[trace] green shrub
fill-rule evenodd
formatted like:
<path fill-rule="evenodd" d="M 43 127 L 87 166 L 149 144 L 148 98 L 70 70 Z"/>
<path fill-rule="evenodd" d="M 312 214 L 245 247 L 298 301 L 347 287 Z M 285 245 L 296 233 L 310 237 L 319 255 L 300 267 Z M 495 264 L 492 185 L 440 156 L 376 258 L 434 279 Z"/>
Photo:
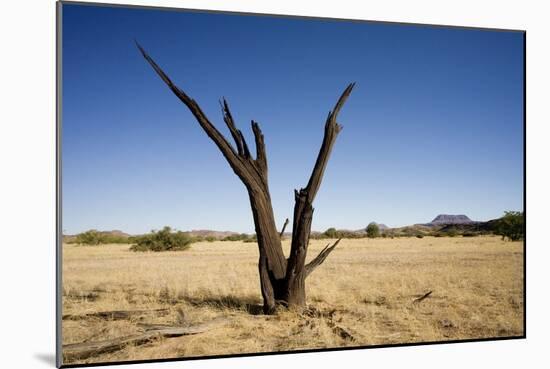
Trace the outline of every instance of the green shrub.
<path fill-rule="evenodd" d="M 420 238 L 424 238 L 424 235 L 422 234 L 417 234 L 416 237 L 422 239 Z"/>
<path fill-rule="evenodd" d="M 76 236 L 75 243 L 85 245 L 98 245 L 102 243 L 104 243 L 103 240 L 103 235 L 99 232 L 96 230 L 88 230 L 88 231 L 81 233 Z"/>
<path fill-rule="evenodd" d="M 458 233 L 455 229 L 451 229 L 446 232 L 445 231 L 446 236 L 451 237 L 455 237 L 459 234 Z"/>
<path fill-rule="evenodd" d="M 329 228 L 322 234 L 327 238 L 338 238 L 338 233 L 336 229 L 332 227 L 330 228 Z"/>
<path fill-rule="evenodd" d="M 117 235 L 107 234 L 102 234 L 101 241 L 102 244 L 120 244 L 129 243 L 128 238 L 129 240 L 129 237 Z"/>
<path fill-rule="evenodd" d="M 248 239 L 249 237 L 249 235 L 245 233 L 240 233 L 242 234 L 235 234 L 227 236 L 226 237 L 221 240 L 223 241 L 244 241 Z"/>
<path fill-rule="evenodd" d="M 324 239 L 331 238 L 326 235 L 326 231 L 324 232 L 318 232 L 312 231 L 310 235 L 310 239 L 322 240 Z M 333 238 L 335 238 L 334 236 Z"/>
<path fill-rule="evenodd" d="M 478 236 L 478 234 L 474 232 L 464 232 L 462 235 L 462 237 L 473 237 Z"/>
<path fill-rule="evenodd" d="M 95 230 L 90 230 L 80 233 L 75 236 L 69 241 L 66 243 L 85 245 L 115 244 L 130 243 L 129 241 L 130 237 L 124 235 L 112 234 L 109 232 L 102 232 Z"/>
<path fill-rule="evenodd" d="M 366 228 L 367 237 L 371 238 L 375 238 L 379 236 L 380 234 L 379 226 L 376 223 L 372 222 L 368 224 L 368 225 Z"/>
<path fill-rule="evenodd" d="M 153 251 L 157 252 L 162 251 L 168 251 L 185 250 L 189 248 L 191 243 L 196 241 L 186 233 L 181 231 L 173 232 L 170 227 L 166 226 L 161 231 L 154 231 L 150 234 L 136 237 L 136 243 L 130 247 L 130 250 L 135 251 Z"/>
<path fill-rule="evenodd" d="M 504 216 L 498 219 L 494 227 L 494 234 L 501 235 L 503 240 L 507 238 L 512 241 L 516 241 L 520 240 L 524 238 L 524 216 L 523 212 L 511 211 L 506 211 Z"/>
<path fill-rule="evenodd" d="M 213 236 L 206 236 L 204 240 L 208 242 L 213 242 L 217 240 L 217 238 Z"/>
<path fill-rule="evenodd" d="M 257 242 L 257 236 L 258 235 L 254 234 L 250 236 L 247 236 L 247 238 L 243 240 L 243 242 L 248 243 L 253 243 Z"/>

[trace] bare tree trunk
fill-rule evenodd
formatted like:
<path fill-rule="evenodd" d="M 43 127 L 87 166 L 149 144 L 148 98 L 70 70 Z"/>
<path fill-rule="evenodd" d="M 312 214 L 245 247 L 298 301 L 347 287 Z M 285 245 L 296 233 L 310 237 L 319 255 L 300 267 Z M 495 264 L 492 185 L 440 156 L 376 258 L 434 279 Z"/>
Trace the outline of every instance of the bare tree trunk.
<path fill-rule="evenodd" d="M 259 270 L 261 290 L 264 303 L 264 313 L 271 313 L 275 310 L 276 302 L 282 300 L 281 290 L 281 286 L 284 282 L 285 272 L 287 263 L 282 250 L 281 239 L 276 227 L 268 188 L 263 191 L 255 192 L 249 189 L 249 194 L 256 232 L 259 251 Z"/>
<path fill-rule="evenodd" d="M 143 56 L 172 91 L 188 108 L 206 133 L 218 147 L 235 173 L 245 185 L 248 191 L 258 243 L 259 255 L 259 271 L 261 292 L 264 302 L 264 313 L 269 314 L 274 312 L 278 304 L 299 309 L 306 305 L 305 281 L 308 275 L 325 260 L 328 255 L 336 247 L 340 240 L 336 241 L 332 246 L 328 245 L 309 264 L 305 264 L 311 229 L 313 210 L 312 204 L 320 185 L 334 143 L 341 127 L 336 121 L 337 115 L 355 85 L 350 83 L 326 119 L 324 138 L 312 174 L 306 187 L 295 191 L 295 201 L 291 249 L 288 259 L 284 256 L 281 241 L 286 223 L 281 232 L 277 231 L 268 185 L 268 168 L 263 135 L 257 122 L 252 121 L 251 126 L 255 137 L 256 159 L 252 158 L 250 151 L 242 133 L 236 126 L 226 101 L 221 102 L 224 120 L 236 145 L 236 150 L 207 118 L 198 104 L 183 91 L 176 86 L 140 45 L 137 45 Z"/>

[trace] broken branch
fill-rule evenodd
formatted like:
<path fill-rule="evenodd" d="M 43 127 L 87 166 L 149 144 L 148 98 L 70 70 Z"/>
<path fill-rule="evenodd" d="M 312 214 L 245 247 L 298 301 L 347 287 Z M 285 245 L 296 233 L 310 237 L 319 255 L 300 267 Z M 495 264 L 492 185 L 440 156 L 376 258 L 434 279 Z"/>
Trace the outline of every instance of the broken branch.
<path fill-rule="evenodd" d="M 305 273 L 306 277 L 314 270 L 320 265 L 321 265 L 328 256 L 335 248 L 341 240 L 342 239 L 338 239 L 331 247 L 329 243 L 310 263 L 308 263 L 305 267 Z"/>
<path fill-rule="evenodd" d="M 280 232 L 280 238 L 282 238 L 284 234 L 285 229 L 289 222 L 289 220 L 287 217 L 282 228 Z"/>
<path fill-rule="evenodd" d="M 252 120 L 251 123 L 252 129 L 255 137 L 256 153 L 256 162 L 260 165 L 263 172 L 267 174 L 267 160 L 265 148 L 264 137 L 258 122 Z"/>
<path fill-rule="evenodd" d="M 244 182 L 251 182 L 250 170 L 242 163 L 238 154 L 222 134 L 210 121 L 195 100 L 188 96 L 185 92 L 175 85 L 172 81 L 166 74 L 137 42 L 135 43 L 145 59 L 170 89 L 187 107 L 194 116 L 200 125 L 213 142 L 215 143 L 234 171 Z M 243 153 L 246 155 L 249 152 L 241 132 L 237 130 L 239 140 L 241 140 Z M 233 136 L 234 123 L 231 116 L 229 125 L 228 123 Z"/>
<path fill-rule="evenodd" d="M 224 121 L 229 129 L 232 136 L 236 144 L 239 155 L 243 155 L 243 144 L 241 140 L 242 138 L 235 124 L 227 102 L 224 97 L 223 100 L 220 104 L 222 105 L 222 112 Z"/>
<path fill-rule="evenodd" d="M 325 126 L 325 132 L 323 140 L 315 165 L 308 183 L 305 189 L 307 193 L 309 203 L 312 204 L 320 185 L 327 164 L 329 159 L 332 148 L 338 134 L 342 128 L 336 121 L 338 113 L 351 93 L 355 83 L 351 83 L 346 88 L 338 100 L 332 112 L 329 112 Z"/>

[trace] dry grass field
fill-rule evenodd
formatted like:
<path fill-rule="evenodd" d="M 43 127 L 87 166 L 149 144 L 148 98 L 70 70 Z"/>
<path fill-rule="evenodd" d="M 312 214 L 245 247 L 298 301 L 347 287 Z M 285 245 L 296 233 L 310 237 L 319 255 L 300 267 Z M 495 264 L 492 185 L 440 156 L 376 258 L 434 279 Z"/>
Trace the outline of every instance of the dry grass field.
<path fill-rule="evenodd" d="M 285 311 L 273 316 L 261 316 L 261 299 L 257 263 L 257 246 L 253 243 L 229 242 L 195 243 L 190 250 L 181 252 L 139 253 L 129 251 L 129 245 L 63 246 L 63 344 L 97 341 L 136 334 L 142 329 L 139 323 L 182 325 L 207 322 L 219 317 L 227 318 L 218 327 L 203 333 L 172 338 L 158 338 L 144 345 L 128 345 L 120 350 L 83 359 L 64 360 L 64 364 L 280 351 L 304 349 L 452 340 L 523 335 L 523 247 L 521 242 L 503 242 L 497 237 L 442 238 L 426 237 L 390 239 L 344 239 L 322 266 L 307 279 L 308 310 L 302 313 Z M 119 319 L 100 317 L 85 314 L 114 310 L 137 310 L 152 311 Z M 317 254 L 329 240 L 312 240 L 309 256 Z M 430 291 L 431 295 L 418 302 L 413 301 Z M 290 248 L 286 240 L 285 251 Z"/>

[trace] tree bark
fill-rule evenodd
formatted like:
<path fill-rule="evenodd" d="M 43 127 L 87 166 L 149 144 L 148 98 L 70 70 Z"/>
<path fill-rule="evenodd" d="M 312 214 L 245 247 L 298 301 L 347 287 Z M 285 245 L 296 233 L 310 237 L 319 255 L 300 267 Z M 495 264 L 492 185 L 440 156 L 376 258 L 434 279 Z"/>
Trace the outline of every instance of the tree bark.
<path fill-rule="evenodd" d="M 326 120 L 324 138 L 313 171 L 306 187 L 295 191 L 295 201 L 291 248 L 288 260 L 284 255 L 281 242 L 286 223 L 281 232 L 277 231 L 268 184 L 268 170 L 264 139 L 259 125 L 256 121 L 251 122 L 256 148 L 256 159 L 253 158 L 242 132 L 237 128 L 227 102 L 224 98 L 221 104 L 223 118 L 235 143 L 236 150 L 215 127 L 201 110 L 200 106 L 183 91 L 177 87 L 138 43 L 140 52 L 170 89 L 189 109 L 205 132 L 217 146 L 235 173 L 247 188 L 253 216 L 258 243 L 260 287 L 264 303 L 264 312 L 268 314 L 273 313 L 278 305 L 296 308 L 300 308 L 306 305 L 305 279 L 315 268 L 321 264 L 337 245 L 340 240 L 331 246 L 327 246 L 309 264 L 305 265 L 313 215 L 313 202 L 318 190 L 336 138 L 342 127 L 336 121 L 337 115 L 354 87 L 353 83 L 348 86 L 340 97 L 334 108 L 329 114 Z"/>

